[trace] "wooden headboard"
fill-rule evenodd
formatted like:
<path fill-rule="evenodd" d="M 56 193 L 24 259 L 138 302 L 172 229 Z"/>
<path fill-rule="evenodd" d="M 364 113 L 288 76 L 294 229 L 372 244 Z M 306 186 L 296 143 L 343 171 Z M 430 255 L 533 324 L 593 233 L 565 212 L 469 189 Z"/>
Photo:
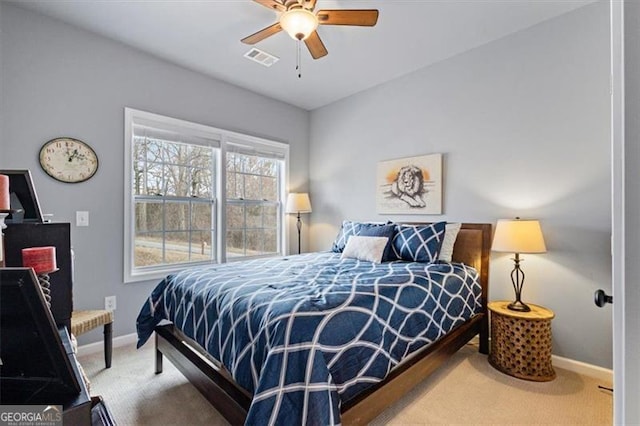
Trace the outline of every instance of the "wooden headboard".
<path fill-rule="evenodd" d="M 491 224 L 465 224 L 462 225 L 454 246 L 454 250 L 452 258 L 453 262 L 461 262 L 473 267 L 479 272 L 482 281 L 488 282 L 489 265 L 491 241 Z"/>

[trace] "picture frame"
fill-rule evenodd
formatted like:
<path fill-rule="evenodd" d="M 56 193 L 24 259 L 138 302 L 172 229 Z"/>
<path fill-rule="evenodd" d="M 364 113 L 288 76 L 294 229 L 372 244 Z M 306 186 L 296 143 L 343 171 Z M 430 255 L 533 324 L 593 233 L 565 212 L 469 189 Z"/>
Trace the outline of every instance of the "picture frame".
<path fill-rule="evenodd" d="M 442 153 L 431 154 L 383 161 L 378 162 L 377 171 L 376 202 L 376 211 L 380 214 L 420 214 L 431 215 L 442 214 Z"/>

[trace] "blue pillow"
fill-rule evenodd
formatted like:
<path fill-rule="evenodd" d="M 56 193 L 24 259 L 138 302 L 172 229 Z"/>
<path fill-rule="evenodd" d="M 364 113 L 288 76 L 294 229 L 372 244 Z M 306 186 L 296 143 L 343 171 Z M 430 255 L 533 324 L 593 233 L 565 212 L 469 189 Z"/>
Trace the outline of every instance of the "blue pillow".
<path fill-rule="evenodd" d="M 393 252 L 399 259 L 407 261 L 432 263 L 438 259 L 439 252 L 444 238 L 446 222 L 439 222 L 428 225 L 399 225 L 392 242 Z"/>
<path fill-rule="evenodd" d="M 388 239 L 387 243 L 384 249 L 381 262 L 386 262 L 396 260 L 398 258 L 394 255 L 392 245 L 393 238 L 396 232 L 396 224 L 387 224 L 389 225 L 377 226 L 373 226 L 362 229 L 358 235 L 360 236 L 381 237 L 387 237 Z"/>
<path fill-rule="evenodd" d="M 360 235 L 360 232 L 363 230 L 387 225 L 389 223 L 384 223 L 358 222 L 345 220 L 342 224 L 341 228 L 334 242 L 333 242 L 331 250 L 334 252 L 339 253 L 343 252 L 347 242 L 348 238 L 352 235 Z"/>

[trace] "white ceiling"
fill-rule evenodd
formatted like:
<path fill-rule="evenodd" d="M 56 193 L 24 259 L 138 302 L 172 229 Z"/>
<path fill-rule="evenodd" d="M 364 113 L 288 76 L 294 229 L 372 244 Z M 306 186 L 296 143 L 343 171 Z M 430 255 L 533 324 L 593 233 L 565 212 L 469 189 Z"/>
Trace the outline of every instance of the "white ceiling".
<path fill-rule="evenodd" d="M 14 3 L 122 42 L 172 62 L 270 97 L 310 110 L 320 107 L 345 97 L 593 2 L 586 0 L 318 0 L 316 9 L 339 9 L 376 8 L 381 12 L 376 27 L 321 26 L 318 31 L 329 52 L 324 58 L 314 61 L 302 44 L 302 78 L 298 79 L 296 69 L 296 42 L 283 32 L 261 41 L 256 47 L 280 58 L 270 69 L 242 57 L 250 48 L 239 40 L 277 21 L 276 13 L 250 0 L 151 1 L 95 0 L 22 0 Z"/>

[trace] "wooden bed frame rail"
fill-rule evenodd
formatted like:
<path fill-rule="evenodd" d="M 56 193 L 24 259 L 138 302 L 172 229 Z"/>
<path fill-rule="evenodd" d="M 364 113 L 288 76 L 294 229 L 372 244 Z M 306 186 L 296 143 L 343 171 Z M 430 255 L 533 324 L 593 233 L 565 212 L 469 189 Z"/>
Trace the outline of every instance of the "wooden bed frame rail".
<path fill-rule="evenodd" d="M 413 357 L 396 368 L 381 382 L 373 386 L 363 393 L 342 404 L 341 413 L 342 423 L 346 425 L 364 425 L 371 421 L 427 377 L 476 335 L 480 337 L 479 351 L 484 354 L 488 354 L 488 314 L 487 309 L 490 247 L 491 243 L 491 224 L 463 224 L 454 247 L 453 261 L 467 264 L 476 268 L 479 272 L 482 291 L 482 312 L 478 314 L 437 341 L 421 350 Z M 237 384 L 224 369 L 219 367 L 197 343 L 185 336 L 171 324 L 156 327 L 156 373 L 162 373 L 162 356 L 166 356 L 232 425 L 243 424 L 251 403 L 251 395 Z"/>

